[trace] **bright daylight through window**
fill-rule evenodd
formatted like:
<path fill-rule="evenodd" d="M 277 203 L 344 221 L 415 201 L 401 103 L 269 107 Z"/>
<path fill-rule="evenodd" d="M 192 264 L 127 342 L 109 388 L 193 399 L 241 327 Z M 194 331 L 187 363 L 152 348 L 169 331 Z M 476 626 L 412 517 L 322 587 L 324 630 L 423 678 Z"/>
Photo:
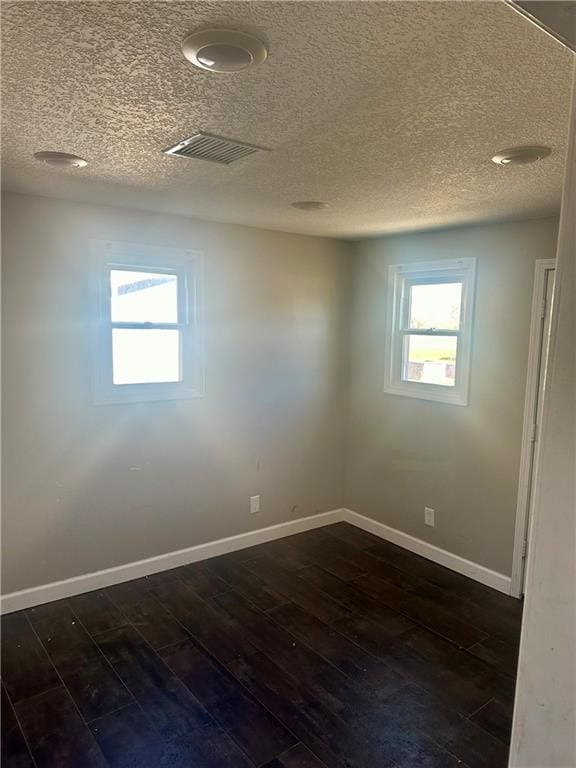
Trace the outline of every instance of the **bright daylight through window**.
<path fill-rule="evenodd" d="M 461 405 L 467 405 L 472 331 L 472 309 L 474 285 L 475 261 L 471 258 L 390 266 L 389 323 L 385 391 L 394 394 Z"/>
<path fill-rule="evenodd" d="M 180 341 L 178 294 L 178 275 L 111 269 L 110 274 L 112 334 L 113 380 L 115 385 L 141 383 L 176 382 L 181 380 Z"/>
<path fill-rule="evenodd" d="M 98 402 L 123 402 L 196 397 L 202 395 L 202 353 L 198 323 L 200 291 L 199 270 L 199 255 L 170 248 L 145 247 L 123 243 L 98 244 L 94 244 L 99 254 L 98 319 L 96 345 L 96 398 Z"/>

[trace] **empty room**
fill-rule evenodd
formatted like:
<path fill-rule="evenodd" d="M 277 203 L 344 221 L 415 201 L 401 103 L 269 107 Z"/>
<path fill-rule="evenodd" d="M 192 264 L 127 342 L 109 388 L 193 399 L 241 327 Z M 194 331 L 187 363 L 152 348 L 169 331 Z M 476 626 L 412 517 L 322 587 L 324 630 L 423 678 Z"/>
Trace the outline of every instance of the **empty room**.
<path fill-rule="evenodd" d="M 506 0 L 8 0 L 1 2 L 2 318 L 1 765 L 16 768 L 576 768 L 576 318 L 576 109 L 575 105 L 576 2 L 514 2 Z"/>

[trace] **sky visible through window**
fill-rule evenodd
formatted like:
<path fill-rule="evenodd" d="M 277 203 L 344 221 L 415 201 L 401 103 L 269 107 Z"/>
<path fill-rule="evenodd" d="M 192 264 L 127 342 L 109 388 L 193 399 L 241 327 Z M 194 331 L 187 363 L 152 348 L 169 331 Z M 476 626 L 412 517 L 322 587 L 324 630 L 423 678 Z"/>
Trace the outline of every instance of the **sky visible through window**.
<path fill-rule="evenodd" d="M 460 322 L 462 283 L 455 282 L 453 283 L 418 284 L 410 286 L 410 328 L 429 329 L 458 330 Z"/>
<path fill-rule="evenodd" d="M 117 385 L 128 384 L 177 382 L 181 380 L 180 345 L 180 333 L 179 329 L 153 328 L 112 328 L 113 383 Z M 112 269 L 110 273 L 111 311 L 112 323 L 178 323 L 178 275 L 171 274 Z"/>
<path fill-rule="evenodd" d="M 454 386 L 457 350 L 457 338 L 453 336 L 429 336 L 415 333 L 406 336 L 404 352 L 403 379 L 410 381 L 448 386 Z M 425 329 L 458 330 L 460 326 L 462 282 L 451 283 L 417 284 L 411 286 L 410 290 L 408 318 L 410 330 Z"/>

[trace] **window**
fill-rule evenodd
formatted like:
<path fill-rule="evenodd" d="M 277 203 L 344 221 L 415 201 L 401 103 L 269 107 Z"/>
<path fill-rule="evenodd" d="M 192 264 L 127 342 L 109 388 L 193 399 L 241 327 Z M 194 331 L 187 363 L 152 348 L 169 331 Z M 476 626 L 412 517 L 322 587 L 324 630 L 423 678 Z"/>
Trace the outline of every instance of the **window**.
<path fill-rule="evenodd" d="M 389 295 L 388 340 L 386 356 L 385 389 L 387 393 L 467 406 L 471 349 L 473 302 L 475 274 L 475 258 L 390 266 L 389 271 Z"/>
<path fill-rule="evenodd" d="M 95 398 L 97 403 L 131 402 L 198 397 L 203 394 L 203 373 L 202 346 L 199 322 L 200 310 L 200 282 L 201 254 L 184 250 L 126 243 L 92 241 L 96 257 L 94 366 L 95 372 Z"/>

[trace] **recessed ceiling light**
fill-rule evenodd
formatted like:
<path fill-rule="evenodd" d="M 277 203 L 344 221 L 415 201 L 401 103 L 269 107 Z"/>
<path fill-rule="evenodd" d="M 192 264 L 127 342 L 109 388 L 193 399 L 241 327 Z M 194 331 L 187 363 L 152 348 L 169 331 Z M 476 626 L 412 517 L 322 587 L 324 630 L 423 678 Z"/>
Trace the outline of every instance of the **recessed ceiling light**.
<path fill-rule="evenodd" d="M 307 211 L 322 210 L 328 208 L 329 204 L 325 202 L 317 201 L 299 201 L 291 203 L 291 207 L 301 210 Z"/>
<path fill-rule="evenodd" d="M 79 168 L 84 167 L 88 164 L 86 160 L 78 156 L 69 153 L 50 151 L 41 151 L 34 154 L 35 159 L 48 164 L 60 167 Z"/>
<path fill-rule="evenodd" d="M 497 164 L 504 165 L 522 165 L 531 163 L 539 160 L 547 156 L 551 153 L 551 148 L 544 146 L 519 146 L 500 151 L 496 155 L 492 157 L 492 161 Z"/>
<path fill-rule="evenodd" d="M 182 49 L 185 57 L 194 65 L 205 70 L 222 73 L 231 73 L 241 71 L 251 66 L 262 63 L 267 57 L 267 50 L 265 45 L 258 39 L 248 34 L 236 31 L 219 29 L 202 31 L 192 33 L 186 37 L 182 44 Z"/>

